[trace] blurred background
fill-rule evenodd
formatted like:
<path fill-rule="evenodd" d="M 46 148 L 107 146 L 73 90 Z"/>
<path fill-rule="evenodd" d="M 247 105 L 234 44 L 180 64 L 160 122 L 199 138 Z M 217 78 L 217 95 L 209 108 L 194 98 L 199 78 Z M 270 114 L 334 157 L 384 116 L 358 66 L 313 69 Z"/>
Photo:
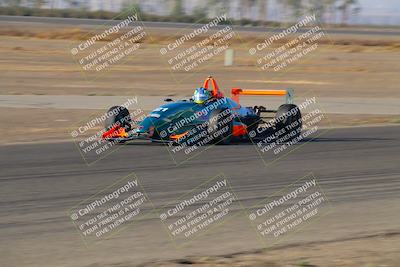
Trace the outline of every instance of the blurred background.
<path fill-rule="evenodd" d="M 400 0 L 392 0 L 80 0 L 0 0 L 0 206 L 0 266 L 24 266 L 130 266 L 150 262 L 149 266 L 180 266 L 194 263 L 186 257 L 202 255 L 198 266 L 301 266 L 398 267 L 400 260 L 399 152 L 400 98 Z M 174 165 L 167 150 L 157 145 L 126 145 L 90 167 L 84 163 L 71 135 L 71 131 L 102 114 L 112 106 L 119 105 L 136 96 L 139 107 L 145 114 L 164 103 L 165 97 L 177 100 L 190 97 L 209 74 L 216 79 L 222 92 L 229 96 L 232 88 L 261 89 L 293 89 L 296 104 L 308 97 L 315 97 L 325 116 L 320 126 L 324 134 L 311 142 L 303 143 L 293 152 L 265 168 L 252 144 L 213 147 L 200 156 L 178 167 Z M 219 173 L 223 172 L 231 179 L 234 190 L 248 207 L 312 171 L 332 202 L 332 212 L 287 239 L 281 248 L 263 250 L 245 216 L 226 227 L 217 228 L 184 249 L 179 250 L 171 243 L 156 215 L 89 249 L 84 246 L 66 211 L 129 173 L 136 172 L 157 209 Z M 217 49 L 229 47 L 232 62 L 226 65 L 225 50 L 189 71 L 173 70 L 169 62 L 172 54 L 162 55 L 162 49 L 225 12 L 230 18 L 208 32 L 186 41 L 175 52 L 183 52 L 229 25 L 234 35 L 223 44 L 214 43 L 206 46 Z M 145 34 L 133 44 L 138 48 L 102 71 L 84 71 L 80 62 L 84 53 L 94 53 L 138 26 Z M 316 27 L 323 33 L 315 42 L 317 48 L 278 71 L 261 69 L 257 59 L 283 46 Z M 303 18 L 315 14 L 316 20 L 253 55 L 249 51 L 272 36 L 280 33 Z M 139 20 L 99 41 L 88 49 L 74 56 L 73 49 L 111 28 L 135 13 L 139 13 Z M 263 105 L 268 109 L 282 103 L 285 99 L 247 96 L 240 99 L 245 106 Z M 105 130 L 99 123 L 93 130 Z"/>
<path fill-rule="evenodd" d="M 286 22 L 294 20 L 306 13 L 315 12 L 322 22 L 330 24 L 369 25 L 400 25 L 400 5 L 398 1 L 394 0 L 377 1 L 371 0 L 231 0 L 144 0 L 39 0 L 0 0 L 0 14 L 7 15 L 40 16 L 76 17 L 85 18 L 109 18 L 129 7 L 134 6 L 141 12 L 143 20 L 193 22 L 206 17 L 214 17 L 216 13 L 221 13 L 222 10 L 226 11 L 231 18 L 241 24 L 248 24 L 257 25 L 275 22 Z"/>
<path fill-rule="evenodd" d="M 0 142 L 32 140 L 40 140 L 44 137 L 58 139 L 67 137 L 66 128 L 79 118 L 88 114 L 91 109 L 107 109 L 111 96 L 122 101 L 120 97 L 136 95 L 148 99 L 142 108 L 149 111 L 165 97 L 188 97 L 197 86 L 210 74 L 216 78 L 223 92 L 229 94 L 231 87 L 262 89 L 280 89 L 293 88 L 299 97 L 312 92 L 322 98 L 336 125 L 362 125 L 370 123 L 396 123 L 400 121 L 394 97 L 400 96 L 398 80 L 400 53 L 400 2 L 393 0 L 380 1 L 366 0 L 209 0 L 205 1 L 195 0 L 113 0 L 0 0 L 0 111 L 0 118 L 5 126 L 11 123 L 12 127 L 4 127 L 5 137 Z M 235 35 L 227 43 L 234 53 L 233 64 L 229 66 L 224 65 L 224 53 L 220 53 L 205 63 L 189 72 L 181 70 L 172 71 L 165 57 L 160 56 L 160 49 L 184 35 L 193 31 L 197 23 L 205 23 L 225 12 L 229 19 L 220 24 L 231 24 Z M 100 73 L 83 70 L 78 58 L 71 55 L 71 49 L 91 37 L 111 27 L 133 13 L 139 14 L 139 21 L 133 24 L 143 26 L 146 34 L 139 42 L 139 49 Z M 303 33 L 318 24 L 325 35 L 318 42 L 318 49 L 280 71 L 261 71 L 255 58 L 247 51 L 273 34 L 279 33 L 304 17 L 314 14 L 317 20 L 298 32 Z M 264 52 L 271 51 L 295 38 L 296 34 L 276 42 Z M 180 49 L 186 49 L 207 36 L 199 36 L 185 43 Z M 96 44 L 100 47 L 130 29 L 124 30 Z M 14 125 L 15 115 L 23 123 Z M 11 107 L 14 117 L 8 115 Z M 30 114 L 29 120 L 25 115 Z"/>

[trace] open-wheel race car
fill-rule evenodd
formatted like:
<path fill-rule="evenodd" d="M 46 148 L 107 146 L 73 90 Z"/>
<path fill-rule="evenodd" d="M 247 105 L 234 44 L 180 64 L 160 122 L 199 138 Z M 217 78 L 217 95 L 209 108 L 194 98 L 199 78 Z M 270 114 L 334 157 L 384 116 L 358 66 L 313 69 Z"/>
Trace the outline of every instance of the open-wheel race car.
<path fill-rule="evenodd" d="M 150 140 L 156 142 L 164 142 L 189 145 L 206 144 L 227 144 L 233 142 L 248 141 L 252 139 L 266 138 L 268 135 L 268 141 L 286 142 L 294 139 L 301 134 L 302 124 L 300 109 L 293 102 L 293 90 L 260 90 L 232 88 L 230 97 L 226 97 L 219 89 L 216 80 L 209 76 L 205 81 L 202 87 L 196 89 L 193 97 L 189 99 L 176 101 L 165 99 L 167 103 L 155 109 L 139 122 L 133 123 L 128 109 L 121 106 L 113 106 L 108 111 L 109 116 L 105 123 L 105 131 L 102 136 L 104 139 L 115 142 L 123 142 L 133 140 Z M 287 101 L 276 110 L 268 109 L 263 106 L 246 107 L 241 105 L 239 99 L 241 95 L 264 96 L 285 96 Z"/>

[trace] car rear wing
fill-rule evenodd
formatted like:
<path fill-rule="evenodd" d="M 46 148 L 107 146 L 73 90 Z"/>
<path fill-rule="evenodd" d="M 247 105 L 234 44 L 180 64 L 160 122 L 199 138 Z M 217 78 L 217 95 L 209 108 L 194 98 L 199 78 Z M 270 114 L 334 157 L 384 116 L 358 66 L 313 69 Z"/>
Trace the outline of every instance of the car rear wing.
<path fill-rule="evenodd" d="M 286 97 L 285 102 L 286 100 L 286 104 L 293 104 L 294 100 L 294 89 L 278 90 L 250 89 L 232 88 L 231 93 L 232 98 L 236 103 L 240 104 L 240 95 L 250 95 L 257 96 L 255 95 L 262 96 L 284 96 Z"/>

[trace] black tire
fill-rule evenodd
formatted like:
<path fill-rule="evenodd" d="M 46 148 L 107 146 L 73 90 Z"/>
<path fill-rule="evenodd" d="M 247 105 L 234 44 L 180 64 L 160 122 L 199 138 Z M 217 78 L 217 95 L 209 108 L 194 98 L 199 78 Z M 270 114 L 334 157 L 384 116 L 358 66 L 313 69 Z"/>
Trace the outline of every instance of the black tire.
<path fill-rule="evenodd" d="M 222 144 L 222 145 L 230 143 L 233 131 L 233 117 L 231 111 L 228 109 L 217 109 L 212 111 L 209 118 L 208 131 L 209 135 L 214 137 L 211 143 L 218 144 Z"/>
<path fill-rule="evenodd" d="M 126 131 L 130 131 L 132 128 L 132 122 L 129 111 L 125 107 L 119 106 L 112 106 L 107 112 L 107 118 L 105 121 L 105 129 L 108 130 L 112 128 L 113 126 L 118 125 L 125 128 Z"/>
<path fill-rule="evenodd" d="M 300 136 L 302 127 L 302 122 L 301 118 L 302 118 L 300 110 L 296 105 L 292 104 L 284 104 L 279 107 L 275 116 L 276 121 L 275 128 L 276 133 L 284 131 L 286 133 L 278 135 L 277 139 L 285 140 L 282 143 L 291 141 Z M 291 129 L 285 128 L 290 125 L 294 127 Z"/>

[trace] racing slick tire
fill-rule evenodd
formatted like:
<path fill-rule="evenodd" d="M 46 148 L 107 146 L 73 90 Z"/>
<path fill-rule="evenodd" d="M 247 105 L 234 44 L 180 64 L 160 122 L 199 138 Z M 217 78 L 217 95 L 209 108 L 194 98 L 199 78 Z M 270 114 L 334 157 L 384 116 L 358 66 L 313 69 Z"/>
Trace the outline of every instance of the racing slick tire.
<path fill-rule="evenodd" d="M 300 110 L 297 105 L 291 104 L 284 104 L 279 107 L 275 116 L 276 124 L 275 122 L 276 140 L 277 142 L 282 143 L 288 142 L 293 140 L 301 135 L 302 123 L 302 118 Z"/>
<path fill-rule="evenodd" d="M 208 126 L 208 131 L 209 135 L 213 137 L 211 143 L 224 145 L 230 143 L 233 131 L 233 119 L 232 112 L 228 109 L 217 109 L 212 111 L 209 117 Z"/>
<path fill-rule="evenodd" d="M 131 119 L 129 111 L 125 107 L 119 106 L 112 106 L 107 112 L 107 117 L 105 121 L 105 128 L 106 130 L 110 130 L 111 128 L 117 124 L 118 124 L 122 127 L 124 127 L 126 131 L 130 131 L 132 128 L 132 119 Z"/>

